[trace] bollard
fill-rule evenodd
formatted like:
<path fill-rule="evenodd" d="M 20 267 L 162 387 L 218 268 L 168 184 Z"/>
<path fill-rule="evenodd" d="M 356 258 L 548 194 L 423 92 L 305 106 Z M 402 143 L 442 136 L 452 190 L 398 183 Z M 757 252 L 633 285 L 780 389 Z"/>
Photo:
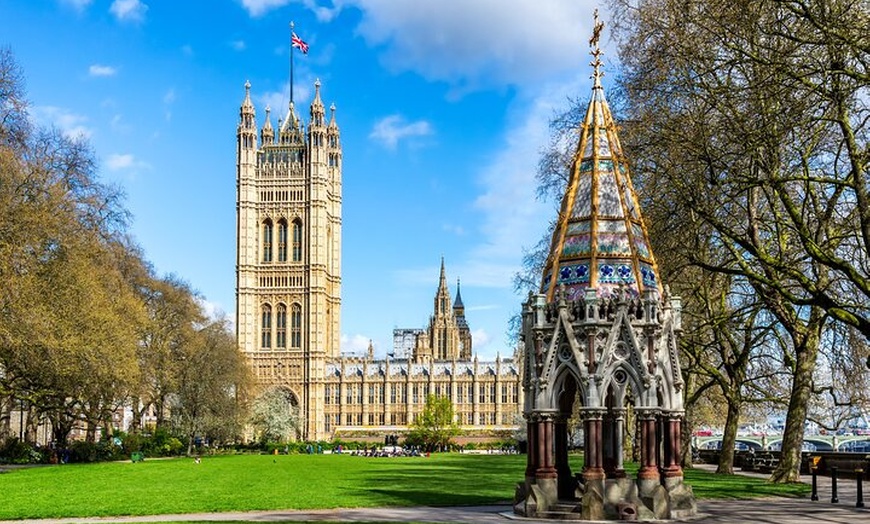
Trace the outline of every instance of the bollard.
<path fill-rule="evenodd" d="M 810 469 L 812 477 L 812 484 L 811 501 L 819 501 L 817 481 L 817 477 L 818 467 L 811 467 Z"/>
<path fill-rule="evenodd" d="M 833 466 L 829 469 L 831 469 L 831 482 L 832 490 L 831 503 L 838 503 L 837 484 L 837 478 L 838 466 Z"/>
<path fill-rule="evenodd" d="M 864 470 L 860 468 L 856 469 L 857 489 L 857 498 L 856 507 L 861 508 L 865 507 L 863 499 L 863 478 Z"/>

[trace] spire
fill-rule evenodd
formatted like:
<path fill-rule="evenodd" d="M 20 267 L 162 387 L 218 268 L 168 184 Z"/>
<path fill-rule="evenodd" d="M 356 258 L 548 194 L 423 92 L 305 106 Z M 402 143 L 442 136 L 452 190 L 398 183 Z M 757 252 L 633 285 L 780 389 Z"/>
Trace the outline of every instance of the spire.
<path fill-rule="evenodd" d="M 330 120 L 328 126 L 331 129 L 337 129 L 337 125 L 335 115 L 336 111 L 336 107 L 334 103 L 332 103 L 330 107 Z"/>
<path fill-rule="evenodd" d="M 441 261 L 439 286 L 434 299 L 434 312 L 436 317 L 450 314 L 450 294 L 447 285 L 444 258 L 442 255 Z"/>
<path fill-rule="evenodd" d="M 650 248 L 648 233 L 641 214 L 638 200 L 631 182 L 628 162 L 623 153 L 617 134 L 617 128 L 605 97 L 601 81 L 602 73 L 598 42 L 604 24 L 598 20 L 596 11 L 594 31 L 589 43 L 592 48 L 593 88 L 586 114 L 580 129 L 580 141 L 573 160 L 568 182 L 551 242 L 550 251 L 542 277 L 541 290 L 551 301 L 558 287 L 564 285 L 569 299 L 575 299 L 588 289 L 596 289 L 599 296 L 608 296 L 623 287 L 633 297 L 648 289 L 660 292 L 657 266 Z"/>
<path fill-rule="evenodd" d="M 321 84 L 318 78 L 314 83 L 315 89 L 315 94 L 310 107 L 310 126 L 317 127 L 321 127 L 325 126 L 324 118 L 325 114 L 324 106 L 321 99 L 320 90 Z"/>
<path fill-rule="evenodd" d="M 244 85 L 245 89 L 245 98 L 242 104 L 242 108 L 247 109 L 253 109 L 253 105 L 251 101 L 250 94 L 251 83 L 247 79 Z"/>
<path fill-rule="evenodd" d="M 461 298 L 460 285 L 460 280 L 461 279 L 457 278 L 457 286 L 456 297 L 454 303 L 454 309 L 463 308 L 464 308 L 464 305 Z"/>
<path fill-rule="evenodd" d="M 256 136 L 255 109 L 251 100 L 250 93 L 251 85 L 249 81 L 245 81 L 245 97 L 240 107 L 240 117 L 238 127 L 238 137 L 243 147 L 250 148 L 255 148 Z"/>
<path fill-rule="evenodd" d="M 261 143 L 264 145 L 269 145 L 273 143 L 274 136 L 274 132 L 273 128 L 271 124 L 270 111 L 270 107 L 267 105 L 265 109 L 266 116 L 264 125 L 261 130 Z"/>

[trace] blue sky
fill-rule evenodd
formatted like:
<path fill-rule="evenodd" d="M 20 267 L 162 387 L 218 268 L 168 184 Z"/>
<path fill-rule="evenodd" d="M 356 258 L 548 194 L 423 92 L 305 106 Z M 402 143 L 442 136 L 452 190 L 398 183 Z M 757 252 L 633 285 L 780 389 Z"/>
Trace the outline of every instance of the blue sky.
<path fill-rule="evenodd" d="M 131 231 L 159 272 L 178 274 L 200 292 L 209 306 L 235 317 L 235 132 L 245 81 L 249 79 L 260 125 L 270 104 L 273 120 L 285 113 L 289 98 L 289 21 L 311 48 L 307 57 L 296 51 L 294 99 L 306 117 L 315 79 L 320 79 L 323 103 L 336 105 L 343 146 L 342 350 L 361 351 L 373 339 L 378 356 L 391 349 L 393 327 L 425 327 L 431 313 L 442 255 L 453 293 L 459 277 L 476 350 L 482 359 L 512 353 L 507 337 L 508 321 L 523 299 L 512 290 L 512 274 L 519 268 L 524 247 L 535 245 L 554 213 L 554 203 L 536 201 L 534 177 L 542 148 L 548 143 L 548 120 L 576 97 L 586 98 L 591 88 L 588 45 L 595 2 L 584 0 L 160 0 L 36 0 L 29 2 L 0 1 L 0 46 L 10 47 L 24 71 L 33 120 L 88 137 L 99 161 L 101 179 L 122 186 L 133 221 Z M 605 32 L 605 68 L 613 72 L 615 57 Z"/>

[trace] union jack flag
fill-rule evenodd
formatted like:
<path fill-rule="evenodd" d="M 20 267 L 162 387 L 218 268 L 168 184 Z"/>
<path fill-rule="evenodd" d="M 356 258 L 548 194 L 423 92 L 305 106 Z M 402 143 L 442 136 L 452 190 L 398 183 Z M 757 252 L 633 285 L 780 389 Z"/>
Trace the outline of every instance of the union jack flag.
<path fill-rule="evenodd" d="M 291 38 L 291 43 L 292 47 L 298 48 L 304 54 L 308 54 L 309 45 L 300 38 L 293 31 Z"/>

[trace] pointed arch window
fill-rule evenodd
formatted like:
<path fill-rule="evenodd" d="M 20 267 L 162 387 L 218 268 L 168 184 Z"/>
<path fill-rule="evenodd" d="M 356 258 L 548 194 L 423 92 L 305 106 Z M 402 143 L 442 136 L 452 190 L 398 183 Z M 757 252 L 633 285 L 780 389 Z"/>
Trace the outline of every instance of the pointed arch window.
<path fill-rule="evenodd" d="M 261 347 L 264 349 L 270 349 L 272 344 L 272 309 L 270 305 L 267 304 L 262 306 L 261 323 Z"/>
<path fill-rule="evenodd" d="M 276 313 L 276 348 L 281 349 L 286 349 L 286 338 L 287 316 L 287 307 L 283 304 L 279 304 Z"/>
<path fill-rule="evenodd" d="M 278 223 L 278 244 L 277 246 L 278 262 L 286 262 L 287 258 L 288 226 L 286 220 L 281 219 Z"/>
<path fill-rule="evenodd" d="M 273 253 L 272 250 L 273 224 L 271 220 L 267 219 L 263 224 L 262 231 L 263 235 L 262 242 L 263 262 L 272 262 Z"/>
<path fill-rule="evenodd" d="M 301 339 L 302 323 L 301 306 L 294 303 L 291 307 L 291 346 L 292 349 L 301 349 Z"/>
<path fill-rule="evenodd" d="M 297 219 L 292 222 L 292 262 L 300 262 L 302 259 L 302 224 L 300 220 Z"/>

